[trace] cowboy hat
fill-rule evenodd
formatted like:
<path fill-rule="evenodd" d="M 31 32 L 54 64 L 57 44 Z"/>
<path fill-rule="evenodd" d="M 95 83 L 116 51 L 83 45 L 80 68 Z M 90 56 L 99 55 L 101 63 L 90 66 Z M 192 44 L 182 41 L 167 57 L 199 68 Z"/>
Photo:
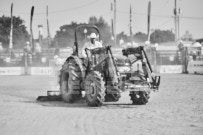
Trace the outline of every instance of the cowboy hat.
<path fill-rule="evenodd" d="M 95 38 L 93 39 L 97 38 L 97 35 L 95 33 L 91 33 L 89 36 L 89 38 Z"/>

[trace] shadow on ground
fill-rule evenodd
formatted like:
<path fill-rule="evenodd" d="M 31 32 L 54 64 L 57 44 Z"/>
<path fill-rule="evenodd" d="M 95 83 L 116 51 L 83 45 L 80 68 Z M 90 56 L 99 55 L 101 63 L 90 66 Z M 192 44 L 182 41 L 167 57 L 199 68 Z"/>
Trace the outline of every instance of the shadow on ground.
<path fill-rule="evenodd" d="M 36 103 L 45 107 L 63 107 L 74 108 L 78 108 L 95 109 L 115 109 L 120 108 L 120 109 L 124 108 L 122 109 L 131 108 L 138 108 L 142 106 L 143 105 L 132 105 L 131 103 L 127 103 L 111 102 L 104 102 L 102 106 L 98 107 L 89 107 L 85 101 L 85 99 L 83 99 L 75 103 L 66 103 L 62 101 L 36 101 L 38 100 L 31 102 L 33 101 L 26 101 L 26 103 Z"/>

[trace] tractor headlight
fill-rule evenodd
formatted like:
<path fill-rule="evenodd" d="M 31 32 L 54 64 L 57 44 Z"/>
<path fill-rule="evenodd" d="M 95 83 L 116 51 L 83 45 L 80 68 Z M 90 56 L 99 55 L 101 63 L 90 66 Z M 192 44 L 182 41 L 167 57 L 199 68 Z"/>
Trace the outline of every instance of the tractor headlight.
<path fill-rule="evenodd" d="M 72 80 L 76 80 L 76 77 L 74 76 L 73 75 Z"/>
<path fill-rule="evenodd" d="M 131 64 L 129 63 L 125 63 L 126 66 L 129 66 Z"/>
<path fill-rule="evenodd" d="M 115 63 L 118 64 L 117 58 L 114 58 Z"/>
<path fill-rule="evenodd" d="M 130 66 L 131 64 L 130 60 L 129 59 L 125 59 L 125 66 Z"/>
<path fill-rule="evenodd" d="M 11 62 L 11 58 L 9 57 L 7 57 L 3 60 L 7 63 L 10 63 Z"/>
<path fill-rule="evenodd" d="M 130 67 L 124 66 L 126 67 L 118 67 L 118 70 L 120 73 L 125 72 L 129 72 L 130 71 Z"/>
<path fill-rule="evenodd" d="M 42 63 L 46 63 L 47 59 L 44 57 L 42 57 L 41 60 Z"/>

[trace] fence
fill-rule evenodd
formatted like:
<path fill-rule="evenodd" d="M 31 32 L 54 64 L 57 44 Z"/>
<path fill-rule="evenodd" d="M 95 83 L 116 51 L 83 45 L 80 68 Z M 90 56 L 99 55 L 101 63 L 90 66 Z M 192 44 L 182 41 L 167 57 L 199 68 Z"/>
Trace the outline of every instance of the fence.
<path fill-rule="evenodd" d="M 175 49 L 171 50 L 156 50 L 153 48 L 147 48 L 146 51 L 146 53 L 148 57 L 150 64 L 152 65 L 153 71 L 160 73 L 182 73 L 182 69 L 183 70 L 181 57 L 178 54 L 178 50 Z"/>
<path fill-rule="evenodd" d="M 66 58 L 71 55 L 71 49 L 69 48 L 61 49 L 57 49 L 51 48 L 53 49 L 42 49 L 42 50 L 41 54 L 35 55 L 37 54 L 27 54 L 22 50 L 12 50 L 12 52 L 7 51 L 5 50 L 0 52 L 0 75 L 24 75 L 22 74 L 31 75 L 50 75 L 55 74 L 55 69 L 57 68 L 54 62 L 54 57 L 57 53 L 60 57 Z M 177 51 L 158 51 L 151 49 L 147 49 L 146 52 L 150 62 L 152 66 L 156 72 L 165 73 L 180 73 L 182 72 L 181 61 L 180 57 L 178 55 Z M 116 58 L 116 55 L 122 55 L 122 50 L 117 48 L 113 53 Z"/>
<path fill-rule="evenodd" d="M 50 49 L 42 49 L 42 52 L 40 53 L 27 53 L 22 50 L 18 49 L 13 50 L 11 51 L 5 50 L 1 50 L 0 53 L 0 75 L 51 75 L 55 74 L 55 67 L 58 66 L 54 64 L 54 57 L 55 55 L 59 55 L 59 57 L 66 58 L 70 55 L 71 55 L 70 51 L 63 51 L 68 49 L 58 49 L 52 48 Z"/>

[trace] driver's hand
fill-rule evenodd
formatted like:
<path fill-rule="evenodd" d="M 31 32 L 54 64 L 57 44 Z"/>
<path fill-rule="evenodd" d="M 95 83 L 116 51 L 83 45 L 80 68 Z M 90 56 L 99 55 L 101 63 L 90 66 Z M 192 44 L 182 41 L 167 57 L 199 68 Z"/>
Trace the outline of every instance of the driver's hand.
<path fill-rule="evenodd" d="M 144 63 L 147 63 L 147 61 L 145 57 L 143 60 Z"/>

